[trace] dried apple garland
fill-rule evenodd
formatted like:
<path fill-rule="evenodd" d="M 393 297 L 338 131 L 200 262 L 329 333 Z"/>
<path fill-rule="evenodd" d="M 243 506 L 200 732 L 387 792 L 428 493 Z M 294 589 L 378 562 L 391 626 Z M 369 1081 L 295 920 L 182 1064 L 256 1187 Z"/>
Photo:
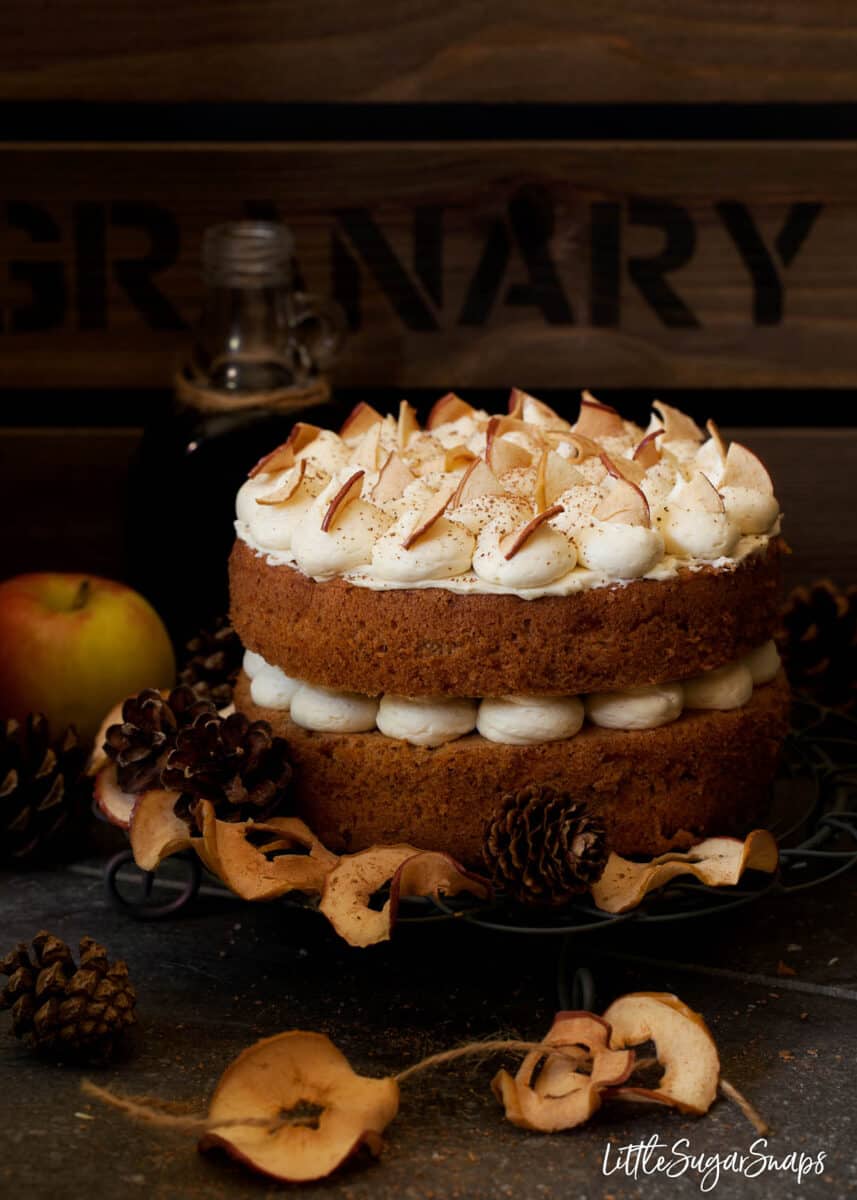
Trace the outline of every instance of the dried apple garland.
<path fill-rule="evenodd" d="M 491 1085 L 510 1122 L 530 1131 L 557 1132 L 583 1125 L 606 1101 L 640 1099 L 662 1104 L 690 1115 L 705 1115 L 719 1093 L 736 1103 L 760 1135 L 769 1128 L 750 1103 L 721 1075 L 718 1050 L 703 1018 L 670 993 L 631 993 L 616 1000 L 602 1017 L 588 1012 L 560 1012 L 542 1042 L 502 1039 L 470 1043 L 431 1055 L 390 1077 L 380 1079 L 358 1075 L 326 1035 L 296 1030 L 265 1039 L 244 1050 L 227 1068 L 216 1087 L 207 1116 L 177 1113 L 175 1104 L 148 1097 L 125 1097 L 84 1080 L 83 1093 L 115 1108 L 135 1121 L 199 1136 L 199 1150 L 220 1147 L 255 1171 L 285 1182 L 307 1182 L 326 1177 L 363 1147 L 377 1158 L 383 1147 L 382 1133 L 398 1113 L 400 1084 L 425 1071 L 467 1057 L 485 1058 L 502 1053 L 519 1053 L 525 1056 L 515 1075 L 500 1069 Z M 665 1071 L 656 1088 L 633 1083 L 633 1073 L 657 1062 Z M 638 1059 L 634 1048 L 652 1041 L 655 1045 L 655 1058 Z"/>
<path fill-rule="evenodd" d="M 201 834 L 197 834 L 175 813 L 176 791 L 152 788 L 136 798 L 130 820 L 129 840 L 138 867 L 153 872 L 165 858 L 184 850 L 193 850 L 207 868 L 241 899 L 266 902 L 294 890 L 319 897 L 319 909 L 343 939 L 354 946 L 369 946 L 390 938 L 401 897 L 451 895 L 467 892 L 489 902 L 494 892 L 489 880 L 460 865 L 447 854 L 405 844 L 374 846 L 351 855 L 336 856 L 298 817 L 270 817 L 266 820 L 233 822 L 219 820 L 212 803 L 201 801 L 196 812 Z M 732 837 L 710 837 L 687 851 L 666 853 L 641 864 L 610 852 L 602 876 L 589 888 L 594 904 L 611 915 L 637 908 L 646 894 L 683 874 L 691 874 L 708 886 L 734 886 L 748 869 L 775 873 L 780 857 L 776 841 L 768 830 L 753 830 L 743 841 Z M 390 887 L 390 899 L 379 912 L 370 906 L 370 897 L 385 885 Z M 100 770 L 95 786 L 108 784 L 116 769 L 112 765 Z"/>

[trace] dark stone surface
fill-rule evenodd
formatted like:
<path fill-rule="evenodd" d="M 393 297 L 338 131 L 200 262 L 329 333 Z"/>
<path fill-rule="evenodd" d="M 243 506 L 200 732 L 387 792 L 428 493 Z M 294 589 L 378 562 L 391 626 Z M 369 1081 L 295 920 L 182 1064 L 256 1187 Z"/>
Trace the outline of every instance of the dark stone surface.
<path fill-rule="evenodd" d="M 161 1200 L 209 1200 L 294 1194 L 351 1198 L 592 1200 L 699 1194 L 699 1178 L 602 1176 L 604 1150 L 657 1137 L 669 1145 L 687 1136 L 693 1153 L 724 1155 L 748 1149 L 756 1134 L 736 1107 L 721 1100 L 704 1119 L 614 1103 L 583 1129 L 552 1136 L 525 1133 L 505 1122 L 488 1086 L 499 1061 L 444 1067 L 402 1084 L 402 1104 L 381 1162 L 356 1162 L 323 1183 L 296 1188 L 263 1180 L 221 1156 L 200 1157 L 188 1135 L 137 1126 L 79 1094 L 84 1074 L 121 1091 L 205 1103 L 225 1065 L 256 1038 L 294 1027 L 326 1032 L 362 1073 L 384 1075 L 458 1042 L 501 1034 L 535 1039 L 546 1031 L 555 1007 L 559 940 L 477 932 L 457 922 L 400 926 L 391 944 L 360 952 L 338 943 L 321 917 L 280 904 L 253 907 L 206 891 L 187 914 L 159 923 L 135 923 L 105 903 L 97 862 L 58 870 L 0 877 L 0 926 L 3 948 L 46 927 L 71 942 L 89 932 L 127 961 L 138 990 L 140 1023 L 132 1053 L 122 1064 L 88 1072 L 35 1059 L 10 1036 L 0 1039 L 0 1196 L 54 1199 L 148 1196 Z M 749 1096 L 773 1127 L 767 1150 L 781 1159 L 793 1151 L 827 1155 L 825 1173 L 801 1183 L 781 1171 L 750 1180 L 725 1174 L 714 1192 L 717 1197 L 844 1197 L 857 1191 L 857 1166 L 853 1052 L 857 1033 L 857 956 L 853 943 L 857 902 L 855 875 L 845 875 L 819 890 L 757 904 L 731 917 L 602 933 L 575 941 L 568 959 L 594 968 L 600 1009 L 628 989 L 673 990 L 708 1019 L 720 1047 L 724 1075 Z M 778 976 L 779 962 L 796 972 Z"/>

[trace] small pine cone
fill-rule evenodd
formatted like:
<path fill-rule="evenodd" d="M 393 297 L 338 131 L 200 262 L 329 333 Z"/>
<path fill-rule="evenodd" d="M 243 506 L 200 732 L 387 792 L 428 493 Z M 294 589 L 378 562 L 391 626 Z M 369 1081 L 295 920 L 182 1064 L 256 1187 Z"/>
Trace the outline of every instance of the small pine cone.
<path fill-rule="evenodd" d="M 180 729 L 192 723 L 200 714 L 216 712 L 211 701 L 199 699 L 190 688 L 178 687 L 165 698 L 156 689 L 147 689 L 125 701 L 122 708 L 122 722 L 108 727 L 104 748 L 106 755 L 117 764 L 117 782 L 123 791 L 136 794 L 160 786 L 162 767 Z"/>
<path fill-rule="evenodd" d="M 178 679 L 181 684 L 190 688 L 197 697 L 212 701 L 217 708 L 227 707 L 232 702 L 234 685 L 241 667 L 243 656 L 243 647 L 236 633 L 225 616 L 221 616 L 202 629 L 185 644 L 183 661 L 180 666 Z"/>
<path fill-rule="evenodd" d="M 32 712 L 23 724 L 11 719 L 0 725 L 0 862 L 27 862 L 37 858 L 48 859 L 68 849 L 74 830 L 82 824 L 87 805 L 82 776 L 87 754 L 72 726 L 57 740 L 53 742 L 48 722 L 42 714 Z"/>
<path fill-rule="evenodd" d="M 574 894 L 584 892 L 601 877 L 607 858 L 606 834 L 603 825 L 587 815 L 586 805 L 550 787 L 529 786 L 504 796 L 499 810 L 486 824 L 483 842 L 483 855 L 496 884 L 523 904 L 560 905 Z"/>
<path fill-rule="evenodd" d="M 792 590 L 783 609 L 777 639 L 790 681 L 795 688 L 811 693 L 821 703 L 829 706 L 850 709 L 857 703 L 857 585 L 841 590 L 829 580 L 819 580 L 808 586 L 801 586 Z"/>
<path fill-rule="evenodd" d="M 228 821 L 263 820 L 282 808 L 292 775 L 286 739 L 272 736 L 271 727 L 264 721 L 251 722 L 244 714 L 237 712 L 225 718 L 215 713 L 205 713 L 197 717 L 192 725 L 179 731 L 174 749 L 168 755 L 162 774 L 163 786 L 182 793 L 175 811 L 194 828 L 199 828 L 197 813 L 199 800 L 211 801 L 219 819 Z"/>
<path fill-rule="evenodd" d="M 57 937 L 42 930 L 33 938 L 31 951 L 22 942 L 0 962 L 0 973 L 10 978 L 0 997 L 0 1009 L 11 1009 L 13 1033 L 33 1049 L 73 1061 L 89 1060 L 106 1061 L 116 1052 L 128 1028 L 135 1022 L 136 997 L 124 961 L 109 963 L 106 950 L 90 937 L 81 938 L 79 965 L 75 965 L 70 948 Z"/>

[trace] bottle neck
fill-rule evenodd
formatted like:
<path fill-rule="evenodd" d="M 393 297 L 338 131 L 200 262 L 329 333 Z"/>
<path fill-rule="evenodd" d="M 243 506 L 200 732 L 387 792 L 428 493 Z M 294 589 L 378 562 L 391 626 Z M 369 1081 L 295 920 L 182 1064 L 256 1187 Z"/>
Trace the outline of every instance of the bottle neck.
<path fill-rule="evenodd" d="M 208 287 L 200 321 L 195 332 L 191 355 L 192 375 L 209 388 L 232 393 L 250 393 L 295 386 L 301 379 L 301 366 L 292 329 L 290 296 L 287 288 L 273 286 L 233 287 L 218 285 Z"/>

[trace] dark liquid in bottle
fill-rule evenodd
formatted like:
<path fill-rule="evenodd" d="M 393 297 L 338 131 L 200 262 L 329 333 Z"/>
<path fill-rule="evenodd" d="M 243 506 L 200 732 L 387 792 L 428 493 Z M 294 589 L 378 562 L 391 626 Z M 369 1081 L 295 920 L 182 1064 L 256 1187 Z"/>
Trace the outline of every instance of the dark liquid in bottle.
<path fill-rule="evenodd" d="M 228 610 L 227 560 L 234 540 L 235 495 L 253 465 L 287 437 L 294 423 L 300 420 L 337 429 L 344 418 L 343 406 L 333 401 L 284 411 L 256 406 L 218 414 L 187 408 L 173 409 L 150 422 L 129 475 L 126 553 L 128 581 L 153 603 L 177 641 L 185 639 L 212 617 Z"/>
<path fill-rule="evenodd" d="M 334 325 L 316 300 L 294 291 L 293 237 L 283 224 L 261 221 L 237 221 L 209 228 L 202 244 L 204 291 L 201 318 L 194 330 L 188 366 L 178 380 L 177 402 L 149 423 L 130 475 L 126 557 L 128 579 L 156 606 L 176 640 L 185 639 L 211 618 L 228 610 L 227 561 L 234 538 L 234 496 L 253 465 L 285 439 L 296 420 L 336 428 L 340 422 L 340 405 L 314 402 L 326 392 L 317 386 L 319 368 L 338 346 Z"/>

